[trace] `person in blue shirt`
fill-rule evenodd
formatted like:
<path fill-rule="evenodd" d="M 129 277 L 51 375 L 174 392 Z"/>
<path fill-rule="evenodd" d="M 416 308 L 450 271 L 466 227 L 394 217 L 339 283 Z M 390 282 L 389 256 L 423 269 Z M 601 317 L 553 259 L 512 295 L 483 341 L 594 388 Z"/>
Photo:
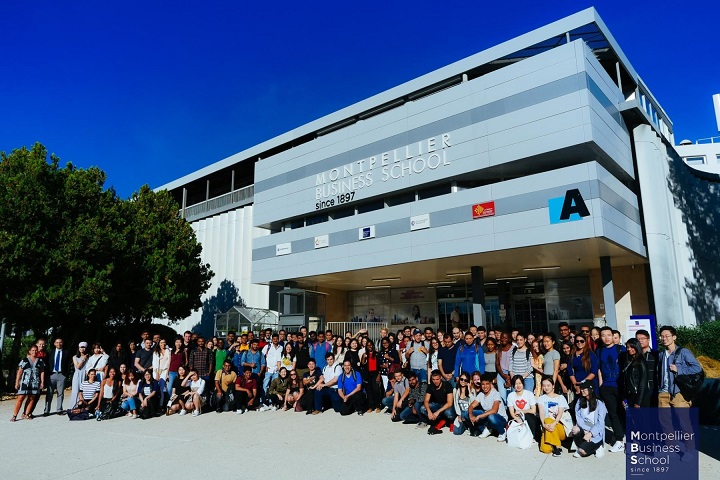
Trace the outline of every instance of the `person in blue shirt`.
<path fill-rule="evenodd" d="M 363 415 L 366 408 L 365 394 L 362 390 L 362 378 L 359 372 L 353 370 L 350 360 L 343 361 L 343 373 L 339 376 L 337 384 L 338 386 L 338 394 L 342 402 L 340 414 L 344 416 L 349 415 L 355 411 L 359 416 Z"/>
<path fill-rule="evenodd" d="M 470 375 L 474 372 L 478 370 L 481 374 L 485 374 L 485 365 L 484 352 L 482 348 L 478 346 L 472 333 L 467 331 L 464 338 L 464 343 L 456 347 L 457 351 L 454 368 L 454 374 L 458 376 L 463 373 Z"/>
<path fill-rule="evenodd" d="M 567 367 L 567 372 L 576 394 L 576 396 L 580 396 L 580 384 L 586 380 L 592 382 L 594 388 L 598 389 L 598 381 L 599 363 L 596 356 L 590 350 L 584 337 L 580 336 L 575 338 L 575 354 L 570 360 Z"/>
<path fill-rule="evenodd" d="M 259 345 L 259 339 L 253 339 L 250 344 L 250 348 L 242 354 L 240 364 L 238 368 L 239 371 L 244 371 L 244 367 L 251 367 L 252 377 L 257 380 L 266 368 L 265 358 L 261 351 L 258 349 Z"/>
<path fill-rule="evenodd" d="M 624 348 L 614 342 L 614 336 L 612 328 L 605 326 L 600 329 L 602 346 L 596 352 L 600 364 L 599 372 L 600 396 L 604 402 L 607 409 L 607 422 L 612 430 L 614 440 L 608 442 L 613 444 L 608 452 L 614 453 L 623 451 L 624 430 L 623 425 L 625 413 L 622 401 L 622 397 L 619 387 L 620 376 L 624 367 L 625 359 Z"/>
<path fill-rule="evenodd" d="M 333 349 L 332 344 L 325 340 L 325 334 L 322 332 L 317 332 L 317 343 L 313 345 L 313 348 L 311 354 L 316 361 L 316 365 L 321 371 L 327 366 L 326 357 L 328 353 L 332 353 Z"/>

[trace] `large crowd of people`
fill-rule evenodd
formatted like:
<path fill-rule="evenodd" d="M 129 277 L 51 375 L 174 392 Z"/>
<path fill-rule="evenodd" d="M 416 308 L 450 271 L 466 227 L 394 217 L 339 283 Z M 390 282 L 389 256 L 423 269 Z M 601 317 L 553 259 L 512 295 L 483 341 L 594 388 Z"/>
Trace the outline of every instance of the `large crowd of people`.
<path fill-rule="evenodd" d="M 167 340 L 146 330 L 138 341 L 118 342 L 107 353 L 101 344 L 80 342 L 74 354 L 65 348 L 62 338 L 55 338 L 49 350 L 45 339 L 38 339 L 18 366 L 15 383 L 18 395 L 12 419 L 33 419 L 37 402 L 44 404 L 43 416 L 55 414 L 104 420 L 120 417 L 150 419 L 156 416 L 235 412 L 291 410 L 315 416 L 331 410 L 342 415 L 386 412 L 390 421 L 423 428 L 431 435 L 447 432 L 494 439 L 523 449 L 535 444 L 541 452 L 559 457 L 565 447 L 577 457 L 604 456 L 606 444 L 610 453 L 624 451 L 625 409 L 655 406 L 681 408 L 690 406 L 692 400 L 676 382 L 677 375 L 690 375 L 702 370 L 690 350 L 676 346 L 677 332 L 671 325 L 660 328 L 661 352 L 650 348 L 651 333 L 641 329 L 623 344 L 620 333 L 608 327 L 584 327 L 574 331 L 567 323 L 559 324 L 559 335 L 485 329 L 471 326 L 466 332 L 455 326 L 450 332 L 408 327 L 393 333 L 384 328 L 377 346 L 363 330 L 336 336 L 334 332 L 264 330 L 258 334 L 229 332 L 226 338 L 205 338 L 189 331 Z M 65 402 L 65 384 L 72 386 L 69 401 Z"/>

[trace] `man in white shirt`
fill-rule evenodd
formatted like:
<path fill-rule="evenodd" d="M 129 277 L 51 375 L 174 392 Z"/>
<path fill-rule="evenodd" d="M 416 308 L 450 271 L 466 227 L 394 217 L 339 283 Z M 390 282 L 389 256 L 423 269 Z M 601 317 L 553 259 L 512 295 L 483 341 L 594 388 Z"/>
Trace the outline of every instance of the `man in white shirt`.
<path fill-rule="evenodd" d="M 341 401 L 338 392 L 338 385 L 337 387 L 338 378 L 342 371 L 341 366 L 334 363 L 334 354 L 331 352 L 326 355 L 327 364 L 323 369 L 321 377 L 317 384 L 315 391 L 315 409 L 312 413 L 316 415 L 323 412 L 323 405 L 325 397 L 329 397 L 334 410 L 339 413 L 341 410 Z"/>
<path fill-rule="evenodd" d="M 470 405 L 468 410 L 469 418 L 473 425 L 471 432 L 471 436 L 478 436 L 481 438 L 485 438 L 491 435 L 491 429 L 497 432 L 498 435 L 497 442 L 504 442 L 506 438 L 506 432 L 505 427 L 508 420 L 505 405 L 498 391 L 493 387 L 491 378 L 487 376 L 483 376 L 481 383 L 481 392 Z M 484 427 L 481 434 L 479 429 Z"/>
<path fill-rule="evenodd" d="M 262 404 L 259 410 L 264 411 L 271 409 L 266 403 L 269 386 L 273 379 L 277 378 L 282 356 L 283 348 L 279 343 L 279 334 L 275 333 L 271 337 L 271 343 L 270 343 L 264 347 L 263 351 L 266 361 L 266 370 L 263 382 L 263 397 Z"/>

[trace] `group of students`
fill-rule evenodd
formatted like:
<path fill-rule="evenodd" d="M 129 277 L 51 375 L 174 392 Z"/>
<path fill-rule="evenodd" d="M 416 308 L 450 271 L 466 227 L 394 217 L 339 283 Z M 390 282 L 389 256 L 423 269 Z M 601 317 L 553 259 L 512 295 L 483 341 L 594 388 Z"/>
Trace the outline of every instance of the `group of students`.
<path fill-rule="evenodd" d="M 472 326 L 466 333 L 456 327 L 448 334 L 408 327 L 394 334 L 382 329 L 378 349 L 365 330 L 335 337 L 332 332 L 288 332 L 265 329 L 257 338 L 252 332 L 207 340 L 188 331 L 174 339 L 172 349 L 165 340 L 144 331 L 140 342 L 129 342 L 127 352 L 121 342 L 108 355 L 97 342 L 89 355 L 86 342 L 81 342 L 74 357 L 64 350 L 62 338 L 54 339 L 54 349 L 47 351 L 43 338 L 29 348 L 28 356 L 20 362 L 16 379 L 18 397 L 12 421 L 16 419 L 25 400 L 24 418 L 32 420 L 35 404 L 43 390 L 47 390 L 44 415 L 49 415 L 53 396 L 57 394 L 57 414 L 63 414 L 64 386 L 74 365 L 70 411 L 82 410 L 102 419 L 123 415 L 146 419 L 161 415 L 233 411 L 240 415 L 249 410 L 292 410 L 316 415 L 330 409 L 344 415 L 386 411 L 393 421 L 428 427 L 428 435 L 440 434 L 446 426 L 456 435 L 466 433 L 484 438 L 494 434 L 498 440 L 515 444 L 514 432 L 529 434 L 544 453 L 560 456 L 563 442 L 572 442 L 575 456 L 602 455 L 608 427 L 610 452 L 623 451 L 625 408 L 691 406 L 691 402 L 674 381 L 676 376 L 697 373 L 702 368 L 689 350 L 675 346 L 677 332 L 670 325 L 659 329 L 664 351 L 651 350 L 649 332 L 641 330 L 622 346 L 619 334 L 608 327 L 572 329 L 561 322 L 559 338 L 553 334 L 533 335 L 514 330 L 507 332 Z"/>

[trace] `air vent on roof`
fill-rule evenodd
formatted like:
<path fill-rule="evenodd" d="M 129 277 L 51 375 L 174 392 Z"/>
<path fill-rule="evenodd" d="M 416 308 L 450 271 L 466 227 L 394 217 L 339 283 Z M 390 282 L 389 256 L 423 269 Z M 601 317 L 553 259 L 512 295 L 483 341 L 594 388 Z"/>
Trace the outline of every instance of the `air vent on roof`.
<path fill-rule="evenodd" d="M 686 139 L 684 140 L 682 140 L 679 145 L 683 146 L 688 145 L 692 145 L 692 142 L 690 140 Z"/>

